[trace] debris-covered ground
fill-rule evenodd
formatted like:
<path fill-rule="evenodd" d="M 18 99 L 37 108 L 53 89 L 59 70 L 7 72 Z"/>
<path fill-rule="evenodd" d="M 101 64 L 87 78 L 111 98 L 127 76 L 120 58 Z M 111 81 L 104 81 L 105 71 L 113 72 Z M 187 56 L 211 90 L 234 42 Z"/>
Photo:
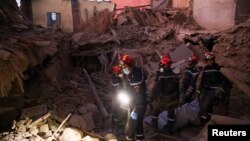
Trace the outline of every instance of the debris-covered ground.
<path fill-rule="evenodd" d="M 230 99 L 229 115 L 225 115 L 218 109 L 215 114 L 249 120 L 250 100 L 247 96 L 250 83 L 249 78 L 250 71 L 249 67 L 250 53 L 248 49 L 250 41 L 249 21 L 241 24 L 230 30 L 215 34 L 203 30 L 195 23 L 190 15 L 190 9 L 183 11 L 168 9 L 157 10 L 151 9 L 140 10 L 133 8 L 127 8 L 114 19 L 110 20 L 114 14 L 105 10 L 101 12 L 87 22 L 81 25 L 76 33 L 70 35 L 54 29 L 48 29 L 33 25 L 20 17 L 18 10 L 12 0 L 4 5 L 0 4 L 0 27 L 0 76 L 1 96 L 10 96 L 0 99 L 0 110 L 1 130 L 0 139 L 4 141 L 25 140 L 49 141 L 56 140 L 64 141 L 85 140 L 124 140 L 124 125 L 126 112 L 116 111 L 114 122 L 111 117 L 113 92 L 110 83 L 111 68 L 116 62 L 118 53 L 129 53 L 135 60 L 136 64 L 144 68 L 147 75 L 147 89 L 151 90 L 160 55 L 168 53 L 174 62 L 172 68 L 176 73 L 180 73 L 180 67 L 188 56 L 195 54 L 202 57 L 202 52 L 212 49 L 216 54 L 217 62 L 224 67 L 226 73 L 234 74 L 231 81 L 240 82 L 234 85 Z M 151 134 L 150 128 L 145 123 L 146 140 L 190 140 L 200 133 L 196 128 L 189 127 L 182 130 L 173 137 L 163 134 Z M 218 37 L 213 49 L 204 44 L 204 40 L 212 36 Z M 196 44 L 191 48 L 187 48 L 183 42 L 184 35 Z M 14 12 L 10 12 L 8 7 L 11 7 Z M 214 121 L 218 122 L 218 116 Z"/>

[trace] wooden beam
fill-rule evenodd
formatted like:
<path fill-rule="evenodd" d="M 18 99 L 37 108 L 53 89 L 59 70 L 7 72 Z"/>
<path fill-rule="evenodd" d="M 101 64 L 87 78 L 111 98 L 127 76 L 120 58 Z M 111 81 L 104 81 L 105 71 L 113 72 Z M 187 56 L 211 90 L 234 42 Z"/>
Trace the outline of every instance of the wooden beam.
<path fill-rule="evenodd" d="M 98 105 L 104 117 L 107 118 L 109 116 L 106 110 L 106 109 L 103 104 L 100 98 L 94 85 L 91 79 L 88 74 L 87 70 L 84 68 L 82 70 L 86 76 L 93 92 L 96 100 L 97 101 L 97 105 Z"/>

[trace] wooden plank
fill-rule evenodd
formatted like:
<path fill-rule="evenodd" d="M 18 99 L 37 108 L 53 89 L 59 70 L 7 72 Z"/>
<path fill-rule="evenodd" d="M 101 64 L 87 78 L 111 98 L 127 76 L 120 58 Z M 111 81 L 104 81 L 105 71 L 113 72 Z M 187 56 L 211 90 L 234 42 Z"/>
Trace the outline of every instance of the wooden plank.
<path fill-rule="evenodd" d="M 47 106 L 46 104 L 43 104 L 29 108 L 23 109 L 22 111 L 21 120 L 22 118 L 24 119 L 26 117 L 32 118 L 43 115 L 46 113 L 47 113 Z"/>
<path fill-rule="evenodd" d="M 45 120 L 49 117 L 51 117 L 49 116 L 51 115 L 49 111 L 48 113 L 36 120 L 29 125 L 31 127 L 36 125 L 41 122 Z"/>

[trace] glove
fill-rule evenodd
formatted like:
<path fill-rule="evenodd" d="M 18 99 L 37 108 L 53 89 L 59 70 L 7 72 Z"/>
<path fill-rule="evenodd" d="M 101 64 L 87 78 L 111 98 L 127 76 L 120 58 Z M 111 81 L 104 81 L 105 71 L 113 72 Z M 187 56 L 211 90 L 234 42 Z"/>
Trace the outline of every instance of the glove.
<path fill-rule="evenodd" d="M 191 86 L 190 89 L 189 87 L 185 93 L 185 96 L 190 96 L 193 91 L 193 88 Z"/>
<path fill-rule="evenodd" d="M 201 94 L 200 90 L 195 90 L 195 94 L 197 98 L 198 97 L 199 98 Z"/>

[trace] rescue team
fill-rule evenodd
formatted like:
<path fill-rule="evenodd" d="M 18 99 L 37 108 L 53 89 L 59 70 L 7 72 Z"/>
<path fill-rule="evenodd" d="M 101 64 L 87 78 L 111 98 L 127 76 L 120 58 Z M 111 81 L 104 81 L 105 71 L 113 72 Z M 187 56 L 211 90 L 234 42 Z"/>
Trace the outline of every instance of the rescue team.
<path fill-rule="evenodd" d="M 220 72 L 220 66 L 215 61 L 215 55 L 211 52 L 207 52 L 205 55 L 205 67 L 199 68 L 197 67 L 198 59 L 195 55 L 188 58 L 187 65 L 184 70 L 182 75 L 175 74 L 170 67 L 172 63 L 171 58 L 167 55 L 162 56 L 159 63 L 159 68 L 156 73 L 155 85 L 151 93 L 147 94 L 146 91 L 145 74 L 142 68 L 136 66 L 133 62 L 133 58 L 126 54 L 121 54 L 119 58 L 119 63 L 113 67 L 112 85 L 115 87 L 115 91 L 126 90 L 129 96 L 121 96 L 121 102 L 129 102 L 128 109 L 128 114 L 125 131 L 127 141 L 128 140 L 143 140 L 144 138 L 143 120 L 147 105 L 148 104 L 152 104 L 152 120 L 151 125 L 153 130 L 158 132 L 158 118 L 160 113 L 164 111 L 168 111 L 168 122 L 164 130 L 165 133 L 170 134 L 174 134 L 175 114 L 175 108 L 183 104 L 190 102 L 196 98 L 198 98 L 200 111 L 199 112 L 199 124 L 202 126 L 211 119 L 209 118 L 213 112 L 213 107 L 220 102 L 223 103 L 223 99 L 229 95 L 230 83 Z M 200 82 L 198 86 L 197 84 L 198 78 Z"/>

